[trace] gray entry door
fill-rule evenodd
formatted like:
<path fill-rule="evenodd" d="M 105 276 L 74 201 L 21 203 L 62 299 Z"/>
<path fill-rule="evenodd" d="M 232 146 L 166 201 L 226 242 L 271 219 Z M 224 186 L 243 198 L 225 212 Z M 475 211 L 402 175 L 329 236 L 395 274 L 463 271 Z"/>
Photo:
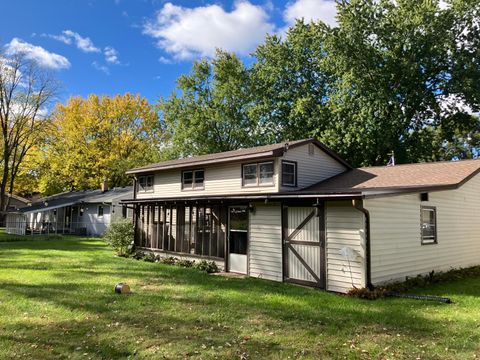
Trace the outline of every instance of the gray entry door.
<path fill-rule="evenodd" d="M 284 252 L 284 281 L 323 288 L 325 288 L 325 265 L 324 216 L 323 205 L 319 205 L 317 209 L 313 207 L 288 207 L 284 206 L 283 211 L 283 230 Z"/>

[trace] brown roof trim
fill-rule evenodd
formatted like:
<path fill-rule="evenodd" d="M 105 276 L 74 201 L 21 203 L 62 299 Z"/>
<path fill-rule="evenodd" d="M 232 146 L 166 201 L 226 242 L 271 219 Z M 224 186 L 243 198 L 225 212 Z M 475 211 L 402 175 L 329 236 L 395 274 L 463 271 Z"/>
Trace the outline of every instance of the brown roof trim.
<path fill-rule="evenodd" d="M 228 163 L 247 160 L 250 159 L 257 159 L 271 157 L 281 157 L 285 152 L 285 146 L 287 143 L 289 149 L 312 143 L 318 147 L 328 155 L 343 165 L 348 169 L 352 169 L 352 166 L 345 161 L 340 156 L 317 140 L 313 138 L 309 139 L 294 141 L 291 143 L 287 141 L 283 143 L 273 144 L 270 146 L 277 147 L 270 150 L 255 152 L 255 148 L 250 148 L 251 152 L 246 154 L 233 155 L 227 156 L 221 156 L 221 155 L 229 152 L 218 153 L 219 157 L 210 159 L 202 159 L 203 155 L 199 156 L 200 158 L 195 157 L 182 159 L 178 159 L 178 162 L 165 165 L 161 163 L 153 164 L 128 170 L 125 174 L 143 174 L 155 171 L 172 169 L 176 169 L 222 163 Z M 215 154 L 206 154 L 205 156 L 211 155 Z M 246 151 L 250 149 L 243 149 Z M 261 148 L 262 146 L 257 147 Z"/>
<path fill-rule="evenodd" d="M 303 141 L 298 142 L 289 146 L 289 148 L 293 148 L 304 145 L 309 143 L 313 143 L 328 155 L 339 162 L 343 165 L 348 169 L 353 169 L 352 165 L 351 165 L 346 161 L 342 158 L 335 152 L 319 141 L 315 139 L 311 138 L 312 139 L 307 139 Z"/>
<path fill-rule="evenodd" d="M 348 193 L 316 194 L 286 193 L 254 195 L 251 194 L 247 195 L 238 194 L 240 195 L 210 196 L 186 197 L 164 198 L 124 199 L 121 200 L 121 203 L 127 204 L 161 202 L 184 202 L 207 201 L 217 201 L 248 200 L 252 201 L 259 200 L 272 200 L 311 199 L 316 199 L 343 200 L 363 197 L 361 193 L 357 192 L 357 193 Z"/>
<path fill-rule="evenodd" d="M 164 166 L 157 164 L 151 166 L 139 168 L 131 169 L 125 172 L 128 174 L 142 174 L 160 170 L 179 169 L 213 164 L 222 163 L 229 163 L 251 159 L 258 159 L 263 158 L 274 157 L 279 156 L 273 151 L 268 151 L 260 153 L 253 154 L 243 155 L 227 158 L 222 158 L 218 159 L 191 161 L 179 164 L 175 164 Z"/>

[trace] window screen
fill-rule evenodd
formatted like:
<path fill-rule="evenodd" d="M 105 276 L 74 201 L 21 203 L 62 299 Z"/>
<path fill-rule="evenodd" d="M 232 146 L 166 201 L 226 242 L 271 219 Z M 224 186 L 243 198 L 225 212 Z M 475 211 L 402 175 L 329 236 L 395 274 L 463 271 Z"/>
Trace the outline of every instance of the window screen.
<path fill-rule="evenodd" d="M 436 208 L 432 207 L 422 206 L 421 209 L 421 244 L 433 244 L 437 243 L 437 239 Z"/>

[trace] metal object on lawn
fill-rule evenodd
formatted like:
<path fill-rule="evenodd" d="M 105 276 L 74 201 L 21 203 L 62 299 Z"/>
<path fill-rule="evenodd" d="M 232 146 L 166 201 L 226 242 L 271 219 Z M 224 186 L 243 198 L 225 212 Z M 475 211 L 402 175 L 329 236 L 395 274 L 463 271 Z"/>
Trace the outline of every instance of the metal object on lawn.
<path fill-rule="evenodd" d="M 411 299 L 418 300 L 433 301 L 437 301 L 449 304 L 453 303 L 451 299 L 449 298 L 436 296 L 424 295 L 405 294 L 394 292 L 388 292 L 385 296 Z"/>
<path fill-rule="evenodd" d="M 130 294 L 131 292 L 129 285 L 124 283 L 117 283 L 115 287 L 115 292 L 119 294 Z"/>

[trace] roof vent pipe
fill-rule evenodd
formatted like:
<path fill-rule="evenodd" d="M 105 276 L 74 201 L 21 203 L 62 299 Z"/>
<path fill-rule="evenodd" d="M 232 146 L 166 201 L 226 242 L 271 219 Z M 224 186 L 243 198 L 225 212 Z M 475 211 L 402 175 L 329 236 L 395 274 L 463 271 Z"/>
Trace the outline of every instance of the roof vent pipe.
<path fill-rule="evenodd" d="M 289 148 L 289 144 L 287 141 L 284 145 L 284 152 L 287 152 Z"/>

